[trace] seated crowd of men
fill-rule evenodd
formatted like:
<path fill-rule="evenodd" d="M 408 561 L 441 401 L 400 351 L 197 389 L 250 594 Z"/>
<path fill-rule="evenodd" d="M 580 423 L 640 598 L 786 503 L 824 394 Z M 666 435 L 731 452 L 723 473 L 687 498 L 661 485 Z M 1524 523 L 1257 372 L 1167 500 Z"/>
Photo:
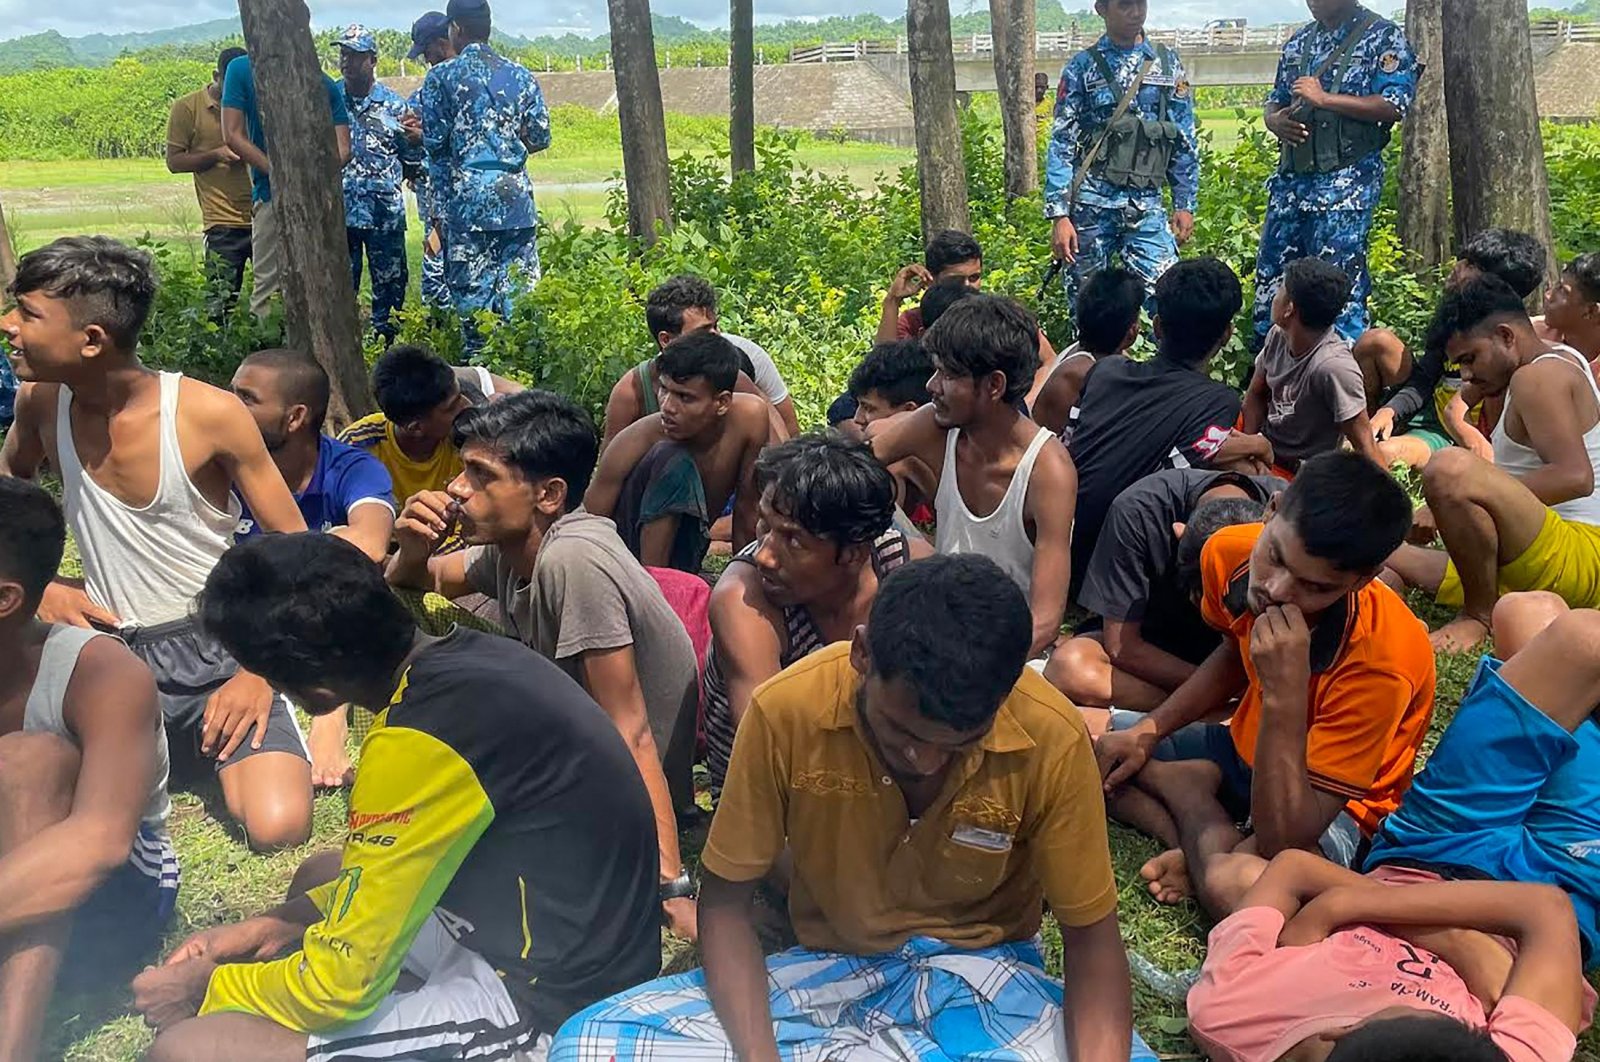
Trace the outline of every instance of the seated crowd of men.
<path fill-rule="evenodd" d="M 1243 394 L 1207 375 L 1244 305 L 1239 279 L 1215 258 L 1179 261 L 1154 286 L 1109 268 L 1080 285 L 1077 343 L 1056 355 L 1021 303 L 981 291 L 982 253 L 968 235 L 944 233 L 892 282 L 878 335 L 822 431 L 805 432 L 771 357 L 719 328 L 715 292 L 696 276 L 668 279 L 646 301 L 650 354 L 615 384 L 602 433 L 573 400 L 397 344 L 372 367 L 377 412 L 328 437 L 329 377 L 307 354 L 265 349 L 240 363 L 228 391 L 142 365 L 136 350 L 156 289 L 149 256 L 103 237 L 67 237 L 23 257 L 1 326 L 22 388 L 0 459 L 0 660 L 0 921 L 0 1060 L 34 1056 L 55 983 L 131 977 L 135 1006 L 158 1034 L 147 1058 L 889 1059 L 1154 1059 L 1135 1031 L 1107 815 L 1163 844 L 1141 872 L 1153 902 L 1196 901 L 1217 924 L 1188 1002 L 1191 1034 L 1213 1059 L 1569 1059 L 1594 1007 L 1583 973 L 1600 941 L 1600 498 L 1599 255 L 1571 262 L 1536 323 L 1524 307 L 1545 251 L 1527 237 L 1496 230 L 1468 242 L 1416 359 L 1392 333 L 1338 334 L 1351 279 L 1314 258 L 1289 264 L 1271 307 L 1272 325 Z M 195 935 L 143 972 L 172 915 L 180 875 L 167 824 L 169 775 L 210 769 L 252 848 L 294 847 L 310 838 L 314 786 L 351 786 L 344 848 L 305 861 L 280 906 Z M 1435 648 L 1467 648 L 1495 641 L 1424 771 L 1415 768 L 1435 714 Z M 716 809 L 695 880 L 678 843 L 701 759 Z M 418 590 L 444 596 L 507 634 L 418 624 Z M 703 969 L 660 979 L 662 925 L 699 946 Z M 1409 586 L 1461 611 L 1432 637 L 1399 592 Z M 1046 907 L 1061 929 L 1062 978 L 1048 977 L 1038 936 Z M 732 557 L 713 587 L 699 574 L 723 517 Z M 763 955 L 771 905 L 785 907 L 794 948 Z M 351 705 L 375 714 L 354 766 L 346 748 Z M 1420 509 L 1386 468 L 1391 459 L 1422 467 Z M 1152 357 L 1132 357 L 1150 302 Z M 69 530 L 83 578 L 59 572 Z M 49 465 L 61 500 L 28 481 Z"/>

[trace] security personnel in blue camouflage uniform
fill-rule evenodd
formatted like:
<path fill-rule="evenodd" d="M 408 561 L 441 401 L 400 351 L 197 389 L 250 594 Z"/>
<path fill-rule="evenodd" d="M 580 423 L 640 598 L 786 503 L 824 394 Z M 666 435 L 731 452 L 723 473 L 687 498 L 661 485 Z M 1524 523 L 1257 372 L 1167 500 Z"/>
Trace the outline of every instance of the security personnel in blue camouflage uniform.
<path fill-rule="evenodd" d="M 1352 343 L 1367 326 L 1366 300 L 1372 286 L 1367 258 L 1368 236 L 1384 180 L 1383 148 L 1414 100 L 1420 68 L 1402 29 L 1351 0 L 1307 0 L 1314 20 L 1286 42 L 1266 109 L 1266 127 L 1280 140 L 1280 169 L 1268 182 L 1269 201 L 1258 259 L 1254 309 L 1255 345 L 1259 349 L 1271 324 L 1271 303 L 1287 262 L 1301 257 L 1316 256 L 1344 270 L 1353 280 L 1352 298 L 1335 326 Z"/>
<path fill-rule="evenodd" d="M 439 225 L 440 215 L 429 187 L 425 155 L 414 168 L 408 166 L 407 175 L 416 196 L 419 216 L 423 223 L 424 235 L 421 263 L 421 294 L 425 305 L 447 309 L 451 305 L 445 278 L 443 247 Z M 450 41 L 448 17 L 441 11 L 424 12 L 414 23 L 411 30 L 412 46 L 408 54 L 408 60 L 423 59 L 430 68 L 453 57 L 455 53 Z M 411 110 L 421 115 L 421 84 L 407 102 Z"/>
<path fill-rule="evenodd" d="M 1148 0 L 1098 0 L 1095 9 L 1105 21 L 1107 34 L 1067 63 L 1059 83 L 1046 165 L 1045 214 L 1053 220 L 1052 246 L 1056 260 L 1073 264 L 1068 293 L 1088 274 L 1106 267 L 1115 254 L 1154 291 L 1155 282 L 1177 259 L 1178 245 L 1187 241 L 1193 229 L 1200 168 L 1196 143 L 1193 92 L 1181 60 L 1173 50 L 1152 44 L 1143 36 Z M 1146 70 L 1138 92 L 1120 117 L 1116 112 L 1141 70 Z M 1163 201 L 1163 188 L 1171 185 L 1174 209 L 1170 222 Z"/>
<path fill-rule="evenodd" d="M 397 332 L 390 315 L 403 304 L 409 279 L 405 243 L 406 209 L 402 186 L 407 160 L 421 160 L 421 126 L 399 93 L 375 80 L 377 48 L 372 32 L 353 23 L 337 38 L 342 78 L 340 83 L 350 115 L 351 157 L 341 176 L 353 284 L 359 289 L 364 255 L 370 272 L 372 300 L 371 323 L 373 331 L 388 344 Z"/>
<path fill-rule="evenodd" d="M 449 0 L 450 37 L 458 56 L 429 70 L 421 90 L 422 129 L 429 162 L 430 194 L 437 197 L 442 220 L 447 283 L 453 304 L 462 321 L 465 350 L 470 358 L 482 348 L 482 339 L 471 315 L 485 309 L 506 318 L 519 287 L 537 282 L 540 270 L 536 241 L 537 213 L 527 164 L 529 155 L 545 149 L 551 142 L 549 114 L 539 84 L 528 69 L 495 53 L 488 43 L 491 26 L 488 0 Z"/>

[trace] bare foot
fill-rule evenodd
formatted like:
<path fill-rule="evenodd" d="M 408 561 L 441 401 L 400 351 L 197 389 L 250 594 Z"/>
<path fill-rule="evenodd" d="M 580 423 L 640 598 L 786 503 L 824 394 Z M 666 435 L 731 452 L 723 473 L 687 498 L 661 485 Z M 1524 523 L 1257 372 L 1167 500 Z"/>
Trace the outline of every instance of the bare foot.
<path fill-rule="evenodd" d="M 1154 899 L 1163 904 L 1174 905 L 1193 895 L 1193 887 L 1187 872 L 1186 857 L 1181 849 L 1171 849 L 1148 861 L 1141 869 L 1141 876 L 1148 882 L 1148 888 Z"/>
<path fill-rule="evenodd" d="M 1429 636 L 1435 652 L 1462 653 L 1470 651 L 1482 644 L 1488 637 L 1490 632 L 1488 624 L 1482 620 L 1462 613 Z"/>

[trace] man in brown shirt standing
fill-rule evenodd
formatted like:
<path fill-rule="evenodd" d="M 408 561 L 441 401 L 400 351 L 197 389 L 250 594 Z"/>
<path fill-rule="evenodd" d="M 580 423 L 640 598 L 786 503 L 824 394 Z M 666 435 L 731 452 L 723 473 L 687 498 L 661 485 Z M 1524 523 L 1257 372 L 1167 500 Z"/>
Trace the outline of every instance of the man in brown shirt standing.
<path fill-rule="evenodd" d="M 251 258 L 251 182 L 246 167 L 224 142 L 220 121 L 222 80 L 229 63 L 246 52 L 238 47 L 222 50 L 211 83 L 174 101 L 170 112 L 167 135 L 166 162 L 170 173 L 192 173 L 204 229 L 207 272 L 214 285 L 219 277 L 227 281 L 229 295 L 219 312 L 231 304 L 241 287 L 245 265 Z"/>

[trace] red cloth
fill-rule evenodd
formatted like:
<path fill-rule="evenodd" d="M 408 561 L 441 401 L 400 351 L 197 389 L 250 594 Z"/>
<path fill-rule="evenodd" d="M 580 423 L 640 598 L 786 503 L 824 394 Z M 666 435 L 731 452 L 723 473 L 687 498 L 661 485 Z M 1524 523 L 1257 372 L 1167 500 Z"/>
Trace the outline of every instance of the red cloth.
<path fill-rule="evenodd" d="M 710 585 L 698 575 L 677 570 L 646 566 L 646 570 L 658 583 L 669 605 L 684 625 L 692 644 L 701 681 L 701 691 L 696 729 L 698 749 L 704 747 L 704 670 L 711 637 L 709 618 Z"/>

